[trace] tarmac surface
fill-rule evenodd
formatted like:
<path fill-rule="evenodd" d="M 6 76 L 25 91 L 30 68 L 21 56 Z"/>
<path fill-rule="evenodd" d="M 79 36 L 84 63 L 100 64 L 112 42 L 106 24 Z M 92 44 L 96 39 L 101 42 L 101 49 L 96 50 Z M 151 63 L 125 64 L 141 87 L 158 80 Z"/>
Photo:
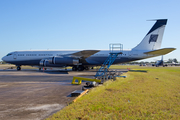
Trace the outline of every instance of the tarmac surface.
<path fill-rule="evenodd" d="M 21 119 L 22 120 L 39 120 L 44 119 L 68 105 L 76 97 L 71 97 L 70 94 L 75 90 L 81 90 L 85 83 L 84 81 L 81 85 L 72 85 L 71 83 L 73 76 L 78 76 L 92 78 L 96 74 L 96 70 L 90 71 L 76 72 L 69 70 L 70 71 L 60 70 L 52 70 L 40 71 L 36 69 L 23 69 L 20 71 L 16 71 L 16 69 L 10 69 L 4 70 L 1 65 L 0 68 L 0 120 L 17 120 Z M 127 71 L 125 70 L 120 70 L 125 72 Z"/>

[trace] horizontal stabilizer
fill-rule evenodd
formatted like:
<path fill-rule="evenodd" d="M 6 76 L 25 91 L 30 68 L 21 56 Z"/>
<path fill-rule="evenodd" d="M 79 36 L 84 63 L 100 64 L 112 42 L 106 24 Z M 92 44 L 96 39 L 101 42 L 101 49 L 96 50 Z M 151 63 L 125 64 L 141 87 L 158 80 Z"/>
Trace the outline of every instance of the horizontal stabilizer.
<path fill-rule="evenodd" d="M 171 52 L 172 51 L 176 49 L 177 48 L 164 48 L 162 49 L 155 50 L 148 52 L 143 53 L 145 54 L 158 55 L 164 55 Z"/>

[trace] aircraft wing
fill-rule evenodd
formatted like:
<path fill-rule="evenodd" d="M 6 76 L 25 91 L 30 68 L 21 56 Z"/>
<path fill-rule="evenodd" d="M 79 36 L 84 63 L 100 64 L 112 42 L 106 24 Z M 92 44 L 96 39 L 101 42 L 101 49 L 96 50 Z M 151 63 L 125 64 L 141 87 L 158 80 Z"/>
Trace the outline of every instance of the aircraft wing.
<path fill-rule="evenodd" d="M 83 58 L 87 58 L 96 53 L 100 51 L 101 50 L 84 50 L 82 51 L 81 51 L 71 54 L 73 56 Z"/>
<path fill-rule="evenodd" d="M 171 52 L 172 51 L 176 49 L 177 48 L 162 48 L 164 49 L 160 49 L 147 52 L 143 53 L 145 54 L 158 55 L 164 55 Z"/>

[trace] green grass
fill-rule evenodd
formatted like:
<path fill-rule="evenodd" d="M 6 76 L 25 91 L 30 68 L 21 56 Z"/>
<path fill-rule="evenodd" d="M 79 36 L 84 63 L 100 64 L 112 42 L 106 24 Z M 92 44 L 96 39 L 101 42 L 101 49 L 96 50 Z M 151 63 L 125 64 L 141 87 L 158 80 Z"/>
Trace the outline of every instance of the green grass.
<path fill-rule="evenodd" d="M 52 116 L 48 118 L 48 120 L 61 119 L 59 120 L 70 119 L 75 120 L 81 119 L 86 120 L 113 119 L 111 120 L 128 119 L 163 119 L 161 120 L 168 119 L 173 119 L 175 120 L 180 119 L 180 67 L 169 67 L 165 68 L 161 67 L 158 68 L 154 67 L 145 67 L 131 66 L 135 68 L 127 73 L 126 72 L 127 78 L 121 78 L 113 82 L 112 81 L 108 81 L 101 86 L 93 89 L 86 95 L 81 98 L 76 102 L 66 107 L 62 110 L 56 113 Z M 117 67 L 116 65 L 111 67 Z M 121 68 L 121 66 L 118 67 Z"/>

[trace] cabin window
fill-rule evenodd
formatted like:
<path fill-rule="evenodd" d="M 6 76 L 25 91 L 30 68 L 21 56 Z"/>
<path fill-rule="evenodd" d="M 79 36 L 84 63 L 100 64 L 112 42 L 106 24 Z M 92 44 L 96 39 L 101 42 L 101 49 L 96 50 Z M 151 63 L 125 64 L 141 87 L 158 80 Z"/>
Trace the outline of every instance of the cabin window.
<path fill-rule="evenodd" d="M 18 56 L 24 56 L 24 54 L 18 54 Z"/>

